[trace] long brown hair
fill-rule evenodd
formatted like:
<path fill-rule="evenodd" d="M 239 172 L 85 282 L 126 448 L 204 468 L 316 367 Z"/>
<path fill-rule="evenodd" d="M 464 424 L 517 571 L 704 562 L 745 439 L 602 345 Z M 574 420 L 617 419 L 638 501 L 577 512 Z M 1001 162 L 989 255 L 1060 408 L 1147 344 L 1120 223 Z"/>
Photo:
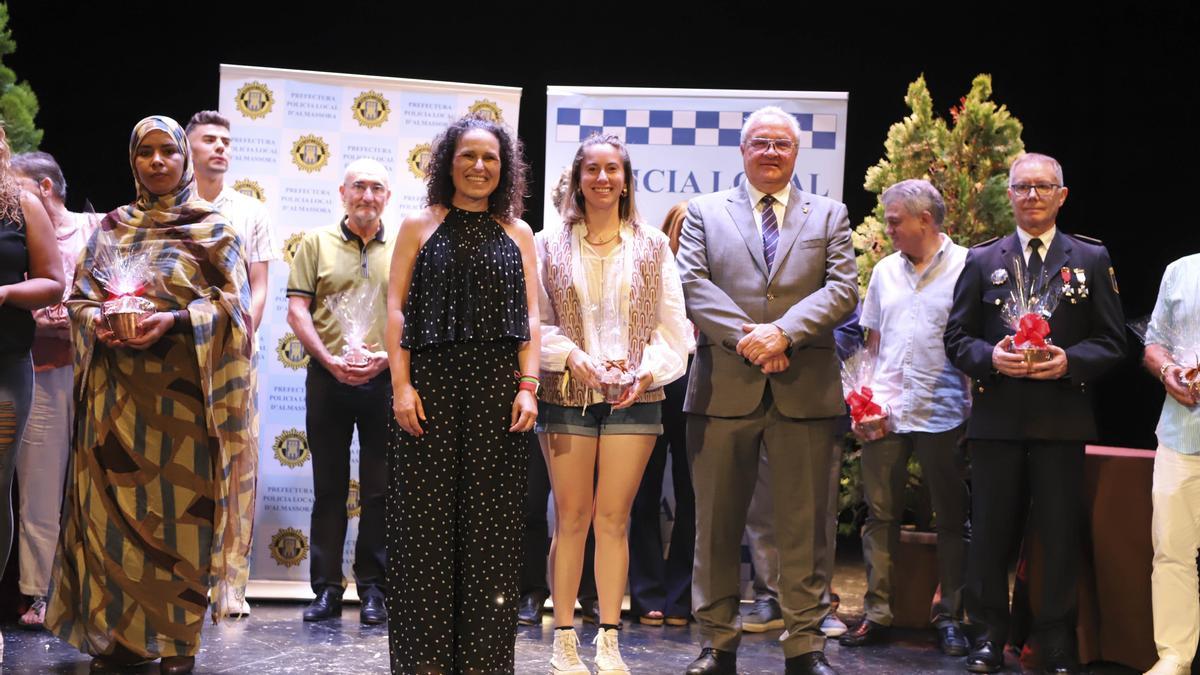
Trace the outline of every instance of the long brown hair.
<path fill-rule="evenodd" d="M 10 165 L 11 153 L 2 121 L 0 121 L 0 219 L 16 223 L 20 226 L 23 221 L 23 214 L 20 202 L 20 197 L 22 190 L 13 173 Z"/>
<path fill-rule="evenodd" d="M 668 211 L 661 225 L 661 230 L 668 236 L 672 253 L 677 255 L 679 244 L 679 239 L 683 224 L 687 214 L 688 200 L 684 200 L 673 205 Z"/>

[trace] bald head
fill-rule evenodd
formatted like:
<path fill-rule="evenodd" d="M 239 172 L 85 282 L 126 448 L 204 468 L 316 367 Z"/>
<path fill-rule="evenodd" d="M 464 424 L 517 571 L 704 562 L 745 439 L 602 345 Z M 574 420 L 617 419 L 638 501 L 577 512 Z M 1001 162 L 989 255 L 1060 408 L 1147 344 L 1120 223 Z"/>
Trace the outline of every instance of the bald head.
<path fill-rule="evenodd" d="M 344 175 L 343 183 L 348 184 L 352 181 L 354 176 L 362 174 L 367 174 L 382 181 L 385 186 L 389 186 L 389 179 L 387 170 L 381 163 L 376 160 L 368 158 L 362 158 L 353 161 L 346 168 Z"/>
<path fill-rule="evenodd" d="M 374 159 L 358 159 L 348 165 L 345 172 L 344 181 L 339 190 L 350 226 L 361 236 L 365 233 L 373 234 L 390 197 L 389 180 L 386 168 Z"/>

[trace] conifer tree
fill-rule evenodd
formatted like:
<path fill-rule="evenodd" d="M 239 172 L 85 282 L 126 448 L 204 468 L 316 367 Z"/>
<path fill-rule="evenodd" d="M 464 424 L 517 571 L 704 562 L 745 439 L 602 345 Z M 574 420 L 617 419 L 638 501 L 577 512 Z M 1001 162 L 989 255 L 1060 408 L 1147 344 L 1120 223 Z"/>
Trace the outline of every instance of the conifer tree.
<path fill-rule="evenodd" d="M 967 246 L 1011 232 L 1014 224 L 1006 193 L 1009 164 L 1023 151 L 1022 124 L 1004 107 L 991 100 L 991 75 L 981 74 L 974 78 L 970 91 L 950 111 L 950 123 L 934 115 L 932 97 L 922 76 L 909 85 L 905 100 L 912 113 L 889 128 L 885 145 L 886 156 L 866 171 L 864 188 L 878 195 L 895 182 L 911 178 L 926 178 L 942 193 L 947 209 L 944 230 L 955 242 Z M 857 253 L 860 286 L 864 291 L 874 264 L 893 250 L 884 230 L 882 201 L 878 201 L 875 210 L 854 231 L 853 240 Z"/>
<path fill-rule="evenodd" d="M 28 82 L 17 82 L 17 77 L 14 71 L 3 63 L 4 57 L 16 51 L 16 44 L 8 24 L 9 16 L 7 3 L 0 3 L 0 121 L 4 126 L 10 148 L 14 154 L 38 149 L 44 132 L 36 127 L 34 119 L 38 111 L 37 98 Z"/>

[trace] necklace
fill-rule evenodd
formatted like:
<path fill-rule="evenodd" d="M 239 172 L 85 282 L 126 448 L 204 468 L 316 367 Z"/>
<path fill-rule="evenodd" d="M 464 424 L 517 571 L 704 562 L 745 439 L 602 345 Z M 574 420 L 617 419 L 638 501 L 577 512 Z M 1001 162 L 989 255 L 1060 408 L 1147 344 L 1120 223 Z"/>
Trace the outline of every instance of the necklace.
<path fill-rule="evenodd" d="M 584 236 L 584 240 L 594 246 L 603 246 L 615 240 L 620 235 L 620 228 L 618 227 L 608 239 L 601 241 L 593 241 L 591 238 L 591 233 L 589 233 Z"/>

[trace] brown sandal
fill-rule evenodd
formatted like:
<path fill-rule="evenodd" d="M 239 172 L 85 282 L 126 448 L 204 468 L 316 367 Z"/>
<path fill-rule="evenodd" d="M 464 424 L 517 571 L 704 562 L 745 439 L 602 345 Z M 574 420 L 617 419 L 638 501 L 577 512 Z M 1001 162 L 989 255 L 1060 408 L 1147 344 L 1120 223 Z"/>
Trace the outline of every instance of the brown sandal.
<path fill-rule="evenodd" d="M 664 621 L 662 612 L 658 610 L 652 610 L 641 615 L 638 620 L 640 624 L 651 626 L 662 626 Z"/>

